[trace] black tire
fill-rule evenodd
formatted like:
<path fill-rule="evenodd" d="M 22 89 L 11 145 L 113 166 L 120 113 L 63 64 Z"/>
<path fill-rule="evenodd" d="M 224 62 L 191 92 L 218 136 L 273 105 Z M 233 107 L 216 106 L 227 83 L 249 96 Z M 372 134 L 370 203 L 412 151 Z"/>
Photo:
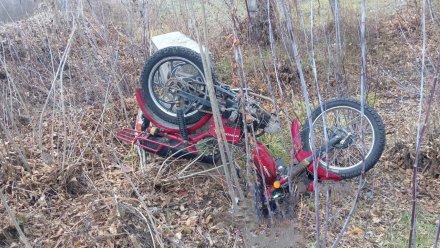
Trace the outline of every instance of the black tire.
<path fill-rule="evenodd" d="M 373 168 L 380 158 L 383 152 L 385 144 L 385 130 L 383 122 L 377 112 L 369 106 L 365 104 L 364 109 L 364 119 L 368 120 L 368 122 L 362 122 L 370 126 L 373 137 L 370 145 L 365 145 L 367 137 L 367 131 L 364 131 L 364 139 L 362 147 L 371 147 L 364 153 L 365 172 Z M 343 98 L 345 99 L 336 99 L 324 103 L 323 108 L 319 107 L 314 110 L 311 115 L 311 120 L 314 131 L 318 128 L 317 120 L 322 117 L 323 110 L 326 114 L 326 118 L 329 123 L 331 122 L 331 111 L 358 111 L 359 117 L 360 117 L 361 106 L 360 102 L 352 99 Z M 345 179 L 356 177 L 362 173 L 363 166 L 362 161 L 346 168 L 332 165 L 320 160 L 320 166 L 335 174 L 340 176 Z M 311 151 L 310 142 L 310 130 L 308 120 L 306 120 L 301 135 L 303 145 L 303 149 Z M 342 154 L 346 158 L 348 151 L 343 149 L 353 149 L 353 143 L 349 145 L 351 146 L 335 148 L 334 150 L 330 151 L 328 157 L 334 156 L 335 165 L 336 163 L 337 153 Z M 351 121 L 347 122 L 346 115 L 343 119 L 347 126 Z M 338 126 L 340 120 L 338 116 L 337 120 L 335 117 L 336 126 Z M 329 125 L 327 131 L 328 135 L 332 129 L 330 125 Z M 323 144 L 315 144 L 315 148 L 320 146 Z M 356 143 L 356 137 L 351 141 Z M 356 134 L 353 130 L 348 130 L 352 132 Z M 315 137 L 315 141 L 320 139 Z M 350 153 L 348 159 L 350 162 Z M 358 156 L 362 159 L 362 155 Z M 342 127 L 348 129 L 349 127 Z M 332 161 L 332 159 L 327 160 Z"/>
<path fill-rule="evenodd" d="M 153 90 L 153 79 L 156 74 L 158 79 L 159 75 L 159 67 L 171 61 L 178 61 L 186 63 L 198 73 L 203 82 L 197 84 L 197 87 L 204 87 L 206 91 L 206 86 L 202 86 L 205 82 L 205 78 L 201 56 L 193 50 L 183 47 L 167 47 L 156 52 L 146 61 L 140 78 L 143 95 L 145 102 L 154 114 L 166 121 L 174 124 L 178 124 L 176 115 L 171 111 L 173 110 L 167 111 L 165 108 L 154 95 L 156 94 Z M 198 121 L 208 113 L 198 110 L 207 110 L 207 107 L 200 105 L 200 104 L 195 107 L 189 107 L 189 105 L 196 105 L 198 102 L 193 102 L 187 105 L 192 112 L 185 114 L 185 119 L 187 125 L 192 124 Z M 167 85 L 170 81 L 169 74 L 172 74 L 173 68 L 167 73 Z M 168 93 L 168 96 L 173 96 L 172 93 Z M 207 100 L 207 92 L 205 96 Z M 177 64 L 176 68 L 180 66 Z M 166 86 L 161 88 L 167 88 Z M 174 70 L 178 71 L 179 69 Z M 158 72 L 158 74 L 154 73 Z"/>

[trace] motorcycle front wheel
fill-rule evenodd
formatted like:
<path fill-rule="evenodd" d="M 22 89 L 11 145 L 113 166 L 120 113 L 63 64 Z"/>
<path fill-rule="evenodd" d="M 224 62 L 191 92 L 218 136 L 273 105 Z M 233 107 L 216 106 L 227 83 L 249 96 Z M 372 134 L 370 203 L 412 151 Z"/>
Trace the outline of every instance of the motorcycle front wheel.
<path fill-rule="evenodd" d="M 311 151 L 324 145 L 327 140 L 337 133 L 343 132 L 349 134 L 347 140 L 342 144 L 336 144 L 332 149 L 328 149 L 326 153 L 319 156 L 319 166 L 345 179 L 359 176 L 364 169 L 365 172 L 373 168 L 380 158 L 383 152 L 385 144 L 385 131 L 383 123 L 377 112 L 365 103 L 362 115 L 360 102 L 353 99 L 335 99 L 327 102 L 315 109 L 311 115 L 311 129 L 307 119 L 301 133 L 303 145 L 303 149 Z"/>

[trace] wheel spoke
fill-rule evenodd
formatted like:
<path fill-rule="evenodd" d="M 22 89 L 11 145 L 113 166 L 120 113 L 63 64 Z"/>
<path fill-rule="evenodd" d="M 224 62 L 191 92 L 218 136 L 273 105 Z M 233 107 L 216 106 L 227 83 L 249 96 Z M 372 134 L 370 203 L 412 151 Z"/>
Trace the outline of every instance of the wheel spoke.
<path fill-rule="evenodd" d="M 166 101 L 160 100 L 161 105 L 166 109 L 170 111 L 174 111 L 173 110 L 175 106 L 175 101 Z"/>
<path fill-rule="evenodd" d="M 186 62 L 182 61 L 174 60 L 170 61 L 169 60 L 170 66 L 170 76 L 174 78 L 178 77 L 180 76 L 176 76 L 176 72 L 185 65 L 186 65 Z"/>
<path fill-rule="evenodd" d="M 355 121 L 362 116 L 361 115 L 360 113 L 359 115 L 351 120 L 347 123 L 347 126 Z"/>
<path fill-rule="evenodd" d="M 206 92 L 207 89 L 204 85 L 204 76 L 202 70 L 192 61 L 185 58 L 174 57 L 163 60 L 150 74 L 149 83 L 150 95 L 155 105 L 163 112 L 168 115 L 176 117 L 177 115 L 175 102 L 177 92 L 181 91 L 195 96 L 202 97 L 206 99 L 208 96 Z M 198 100 L 194 99 L 184 98 L 183 110 L 186 117 L 196 114 L 202 106 Z"/>
<path fill-rule="evenodd" d="M 159 85 L 160 87 L 164 87 L 166 86 L 163 79 L 161 72 L 158 69 L 154 75 L 152 82 L 155 85 Z"/>
<path fill-rule="evenodd" d="M 183 76 L 179 77 L 186 82 L 192 84 L 205 85 L 203 84 L 205 83 L 201 82 L 202 78 L 199 74 L 195 74 L 197 75 Z"/>
<path fill-rule="evenodd" d="M 366 115 L 362 115 L 358 109 L 342 106 L 340 107 L 333 107 L 321 114 L 313 123 L 314 141 L 315 141 L 314 148 L 319 147 L 325 144 L 325 135 L 327 134 L 330 139 L 337 131 L 342 129 L 351 134 L 351 136 L 348 140 L 348 146 L 344 146 L 340 144 L 334 147 L 333 150 L 326 154 L 326 158 L 319 159 L 321 163 L 335 169 L 337 168 L 342 169 L 351 168 L 362 164 L 363 156 L 368 156 L 372 150 L 374 142 L 374 131 L 371 123 Z"/>
<path fill-rule="evenodd" d="M 184 110 L 184 114 L 188 114 L 188 112 L 194 108 L 193 103 L 194 105 L 194 101 L 189 102 L 191 103 L 186 104 L 186 108 Z"/>

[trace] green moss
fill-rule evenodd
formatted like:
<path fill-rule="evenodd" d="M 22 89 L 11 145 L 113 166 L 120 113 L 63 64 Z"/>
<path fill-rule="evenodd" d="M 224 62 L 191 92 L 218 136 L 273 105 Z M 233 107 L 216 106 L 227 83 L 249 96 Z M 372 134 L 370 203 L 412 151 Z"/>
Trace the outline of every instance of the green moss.
<path fill-rule="evenodd" d="M 371 106 L 375 106 L 375 105 L 377 102 L 378 98 L 377 94 L 372 93 L 374 94 L 369 94 L 367 97 L 367 104 Z"/>
<path fill-rule="evenodd" d="M 290 152 L 292 148 L 291 145 L 290 136 L 291 135 L 286 132 L 283 131 L 276 134 L 265 134 L 259 138 L 260 142 L 261 142 L 266 145 L 266 146 L 273 157 L 277 158 L 281 158 L 286 165 L 290 164 L 291 157 L 290 156 Z"/>
<path fill-rule="evenodd" d="M 215 72 L 220 81 L 226 82 L 230 82 L 232 70 L 231 63 L 230 59 L 226 57 L 222 57 L 224 58 L 220 58 L 215 61 Z"/>
<path fill-rule="evenodd" d="M 406 247 L 408 246 L 410 226 L 411 224 L 411 211 L 403 211 L 399 222 L 396 229 L 392 229 L 387 231 L 385 236 L 385 240 L 382 247 Z M 432 216 L 419 211 L 417 218 L 417 227 L 416 231 L 417 241 L 417 247 L 432 247 L 435 237 L 436 229 L 436 216 Z"/>
<path fill-rule="evenodd" d="M 130 165 L 134 165 L 139 163 L 139 156 L 137 152 L 137 150 L 135 146 L 132 146 L 128 153 L 124 156 L 122 160 L 124 164 Z"/>

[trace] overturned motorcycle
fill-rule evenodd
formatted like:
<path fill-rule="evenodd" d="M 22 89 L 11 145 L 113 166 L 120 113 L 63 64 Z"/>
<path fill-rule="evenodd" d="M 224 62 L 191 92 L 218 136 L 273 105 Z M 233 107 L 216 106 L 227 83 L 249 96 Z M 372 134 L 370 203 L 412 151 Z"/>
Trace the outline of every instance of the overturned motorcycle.
<path fill-rule="evenodd" d="M 319 182 L 336 181 L 356 177 L 373 168 L 384 150 L 385 136 L 384 126 L 380 117 L 372 108 L 365 104 L 362 109 L 361 103 L 355 100 L 344 98 L 326 102 L 313 111 L 301 130 L 299 120 L 292 120 L 290 133 L 293 141 L 293 162 L 287 166 L 275 159 L 264 144 L 258 141 L 251 146 L 252 158 L 258 177 L 258 191 L 261 201 L 259 209 L 266 210 L 268 205 L 275 209 L 277 203 L 289 193 L 289 183 L 300 175 L 306 175 L 309 179 L 308 190 L 313 192 L 313 176 L 315 167 Z M 217 136 L 211 110 L 211 105 L 205 80 L 202 61 L 199 54 L 189 49 L 181 47 L 168 47 L 158 51 L 147 60 L 141 76 L 141 88 L 136 90 L 136 98 L 143 115 L 137 122 L 135 129 L 123 128 L 117 130 L 116 136 L 119 140 L 138 145 L 146 151 L 165 157 L 171 156 L 188 159 L 197 159 L 202 162 L 213 164 L 221 158 L 216 146 Z M 231 145 L 245 149 L 245 131 L 252 131 L 258 136 L 263 134 L 276 132 L 280 126 L 276 116 L 265 110 L 257 99 L 260 96 L 247 89 L 237 90 L 215 80 L 214 87 L 220 109 L 226 140 Z M 244 92 L 248 93 L 247 103 L 242 105 Z M 206 144 L 211 144 L 211 151 L 206 153 Z"/>

